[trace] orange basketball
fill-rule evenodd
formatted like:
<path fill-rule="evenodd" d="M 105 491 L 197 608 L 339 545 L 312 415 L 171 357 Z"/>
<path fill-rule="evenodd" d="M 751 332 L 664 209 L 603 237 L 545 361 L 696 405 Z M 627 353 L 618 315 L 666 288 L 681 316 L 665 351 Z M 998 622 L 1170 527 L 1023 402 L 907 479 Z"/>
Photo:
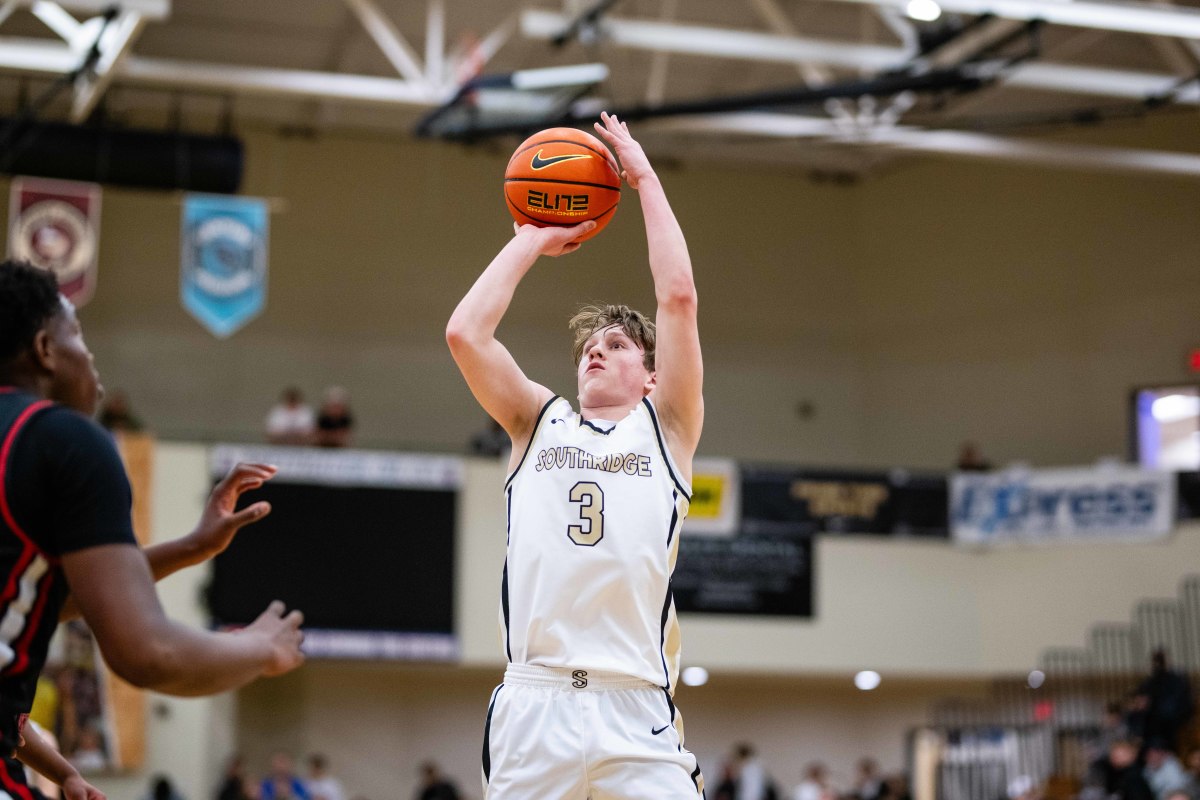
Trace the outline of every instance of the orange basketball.
<path fill-rule="evenodd" d="M 507 205 L 512 216 L 519 224 L 566 227 L 588 220 L 596 220 L 597 227 L 577 241 L 583 241 L 599 233 L 614 216 L 620 196 L 621 179 L 615 158 L 604 144 L 594 136 L 573 128 L 551 128 L 539 132 L 528 138 L 517 149 L 506 167 L 504 187 Z"/>

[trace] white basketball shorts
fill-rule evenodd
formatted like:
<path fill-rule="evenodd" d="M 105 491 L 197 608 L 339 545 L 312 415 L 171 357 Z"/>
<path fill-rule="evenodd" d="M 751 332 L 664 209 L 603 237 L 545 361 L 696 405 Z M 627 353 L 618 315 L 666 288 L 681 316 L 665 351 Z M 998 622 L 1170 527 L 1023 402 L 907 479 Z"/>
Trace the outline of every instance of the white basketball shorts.
<path fill-rule="evenodd" d="M 493 691 L 488 711 L 483 744 L 484 800 L 695 800 L 703 797 L 703 780 L 695 757 L 683 747 L 682 722 L 666 690 L 642 680 L 617 673 L 509 664 L 502 684 Z"/>

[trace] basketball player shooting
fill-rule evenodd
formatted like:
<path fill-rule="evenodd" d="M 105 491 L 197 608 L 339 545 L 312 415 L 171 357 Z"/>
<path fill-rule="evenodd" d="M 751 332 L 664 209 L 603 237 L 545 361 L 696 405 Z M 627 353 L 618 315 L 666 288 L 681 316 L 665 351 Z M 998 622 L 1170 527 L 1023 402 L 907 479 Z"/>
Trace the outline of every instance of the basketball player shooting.
<path fill-rule="evenodd" d="M 617 117 L 602 113 L 596 132 L 617 152 L 627 184 L 640 194 L 657 306 L 654 322 L 622 305 L 583 308 L 572 320 L 579 408 L 527 377 L 495 334 L 521 280 L 540 256 L 559 256 L 578 249 L 577 237 L 592 230 L 593 221 L 570 227 L 521 226 L 459 303 L 446 329 L 450 349 L 476 400 L 510 435 L 513 445 L 505 491 L 509 539 L 502 585 L 501 622 L 508 667 L 488 709 L 482 758 L 486 800 L 631 800 L 703 797 L 703 782 L 695 757 L 683 748 L 683 728 L 671 698 L 679 670 L 680 637 L 669 583 L 690 498 L 691 465 L 703 424 L 702 363 L 697 324 L 697 297 L 686 243 L 659 180 L 640 145 Z"/>
<path fill-rule="evenodd" d="M 238 464 L 214 490 L 196 530 L 186 536 L 141 550 L 132 531 L 130 486 L 112 438 L 90 419 L 103 391 L 72 304 L 60 295 L 53 274 L 20 262 L 0 262 L 0 588 L 0 799 L 33 800 L 19 760 L 61 786 L 65 800 L 103 800 L 103 794 L 85 781 L 74 767 L 25 725 L 52 634 L 60 616 L 83 615 L 112 671 L 136 686 L 183 697 L 212 694 L 241 686 L 262 675 L 279 675 L 301 665 L 302 615 L 275 601 L 254 623 L 235 633 L 212 633 L 189 628 L 166 618 L 152 583 L 180 569 L 203 561 L 226 549 L 238 529 L 268 514 L 270 506 L 262 501 L 236 512 L 238 497 L 274 476 L 273 466 Z"/>

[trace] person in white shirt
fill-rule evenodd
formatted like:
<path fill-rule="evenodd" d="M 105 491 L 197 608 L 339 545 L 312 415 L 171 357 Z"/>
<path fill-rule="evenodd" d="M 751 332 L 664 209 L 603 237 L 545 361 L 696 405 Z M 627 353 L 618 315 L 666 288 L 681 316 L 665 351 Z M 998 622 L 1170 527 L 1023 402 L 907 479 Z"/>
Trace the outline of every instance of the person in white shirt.
<path fill-rule="evenodd" d="M 345 800 L 345 793 L 339 780 L 329 772 L 327 759 L 323 754 L 315 753 L 309 756 L 307 760 L 309 771 L 305 783 L 311 800 Z"/>
<path fill-rule="evenodd" d="M 284 390 L 280 402 L 271 408 L 267 417 L 265 426 L 267 441 L 273 444 L 307 445 L 312 443 L 316 427 L 316 418 L 312 407 L 303 402 L 303 395 L 297 387 L 290 387 Z"/>

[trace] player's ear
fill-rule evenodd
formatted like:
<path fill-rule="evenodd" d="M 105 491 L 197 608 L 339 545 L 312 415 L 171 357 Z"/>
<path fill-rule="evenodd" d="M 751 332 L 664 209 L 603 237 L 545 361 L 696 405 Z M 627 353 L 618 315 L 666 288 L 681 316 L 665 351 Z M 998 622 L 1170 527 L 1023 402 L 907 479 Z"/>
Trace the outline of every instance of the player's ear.
<path fill-rule="evenodd" d="M 643 388 L 644 397 L 648 395 L 656 388 L 656 372 L 650 371 Z"/>
<path fill-rule="evenodd" d="M 36 365 L 44 370 L 52 372 L 56 361 L 55 356 L 54 338 L 51 333 L 48 326 L 43 326 L 34 336 L 30 352 Z"/>

